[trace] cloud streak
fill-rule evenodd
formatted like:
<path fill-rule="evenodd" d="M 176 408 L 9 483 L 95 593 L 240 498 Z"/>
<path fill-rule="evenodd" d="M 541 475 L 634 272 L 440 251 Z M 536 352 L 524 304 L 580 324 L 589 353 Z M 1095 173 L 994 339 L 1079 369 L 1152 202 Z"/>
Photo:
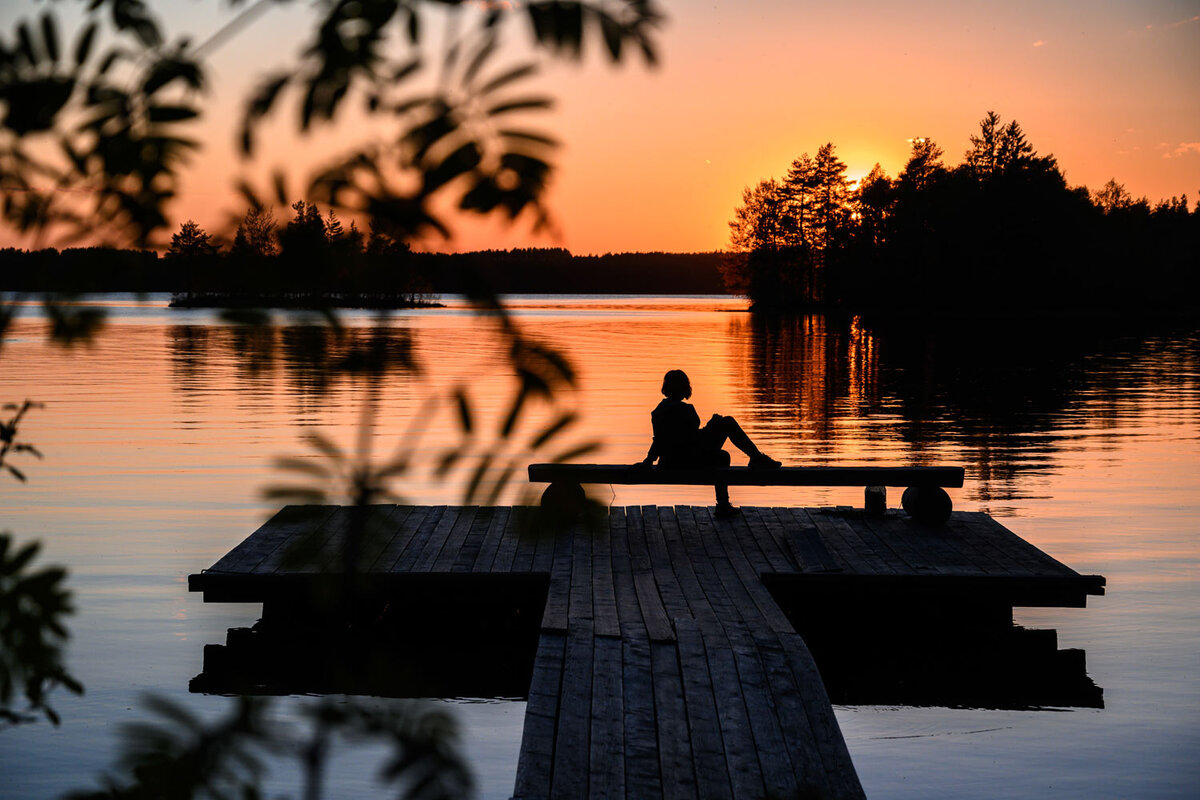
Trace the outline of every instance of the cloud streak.
<path fill-rule="evenodd" d="M 1162 157 L 1165 159 L 1177 158 L 1192 153 L 1200 154 L 1200 142 L 1182 142 L 1169 152 L 1165 152 Z"/>

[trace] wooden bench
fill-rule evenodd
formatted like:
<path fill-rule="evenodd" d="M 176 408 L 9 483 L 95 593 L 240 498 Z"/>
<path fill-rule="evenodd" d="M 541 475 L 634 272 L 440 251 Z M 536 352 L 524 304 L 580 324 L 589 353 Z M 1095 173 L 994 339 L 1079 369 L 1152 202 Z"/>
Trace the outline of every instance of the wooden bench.
<path fill-rule="evenodd" d="M 569 502 L 570 498 L 582 495 L 582 484 L 741 486 L 865 486 L 865 507 L 868 513 L 882 514 L 886 507 L 886 487 L 905 487 L 902 506 L 914 518 L 926 523 L 941 524 L 948 518 L 952 508 L 951 500 L 943 487 L 963 487 L 965 471 L 960 467 L 939 466 L 917 467 L 843 466 L 819 467 L 781 467 L 774 469 L 754 469 L 747 467 L 709 467 L 686 469 L 636 465 L 570 464 L 540 463 L 528 466 L 530 482 L 551 484 L 543 495 L 543 504 Z"/>

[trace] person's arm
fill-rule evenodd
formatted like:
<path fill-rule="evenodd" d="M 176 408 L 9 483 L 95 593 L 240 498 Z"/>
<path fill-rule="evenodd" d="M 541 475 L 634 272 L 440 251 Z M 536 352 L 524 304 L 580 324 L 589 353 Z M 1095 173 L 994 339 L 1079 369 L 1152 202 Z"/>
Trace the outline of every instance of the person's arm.
<path fill-rule="evenodd" d="M 651 414 L 652 424 L 652 442 L 646 457 L 637 465 L 642 466 L 650 466 L 662 455 L 661 448 L 659 441 L 658 431 L 659 423 L 657 410 Z"/>

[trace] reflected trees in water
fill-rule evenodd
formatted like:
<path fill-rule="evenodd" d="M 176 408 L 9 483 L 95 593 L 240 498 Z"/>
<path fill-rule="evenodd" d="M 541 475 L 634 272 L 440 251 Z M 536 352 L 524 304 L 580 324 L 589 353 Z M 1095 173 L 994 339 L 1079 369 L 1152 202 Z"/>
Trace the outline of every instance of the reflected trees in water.
<path fill-rule="evenodd" d="M 1016 324 L 1006 320 L 959 321 L 955 329 L 904 319 L 819 315 L 784 317 L 755 315 L 730 319 L 731 338 L 744 343 L 739 378 L 751 391 L 765 423 L 784 426 L 797 437 L 814 464 L 842 458 L 848 437 L 861 437 L 867 450 L 852 457 L 870 460 L 873 441 L 890 457 L 886 442 L 898 442 L 913 465 L 944 461 L 948 451 L 960 453 L 976 501 L 988 506 L 1030 496 L 1032 477 L 1057 469 L 1058 456 L 1071 447 L 1070 436 L 1059 431 L 1062 416 L 1081 407 L 1102 426 L 1117 426 L 1145 396 L 1128 391 L 1134 382 L 1170 390 L 1187 386 L 1200 366 L 1192 331 L 1167 325 L 1149 333 L 1143 323 L 1082 319 Z M 839 423 L 856 422 L 850 432 Z"/>

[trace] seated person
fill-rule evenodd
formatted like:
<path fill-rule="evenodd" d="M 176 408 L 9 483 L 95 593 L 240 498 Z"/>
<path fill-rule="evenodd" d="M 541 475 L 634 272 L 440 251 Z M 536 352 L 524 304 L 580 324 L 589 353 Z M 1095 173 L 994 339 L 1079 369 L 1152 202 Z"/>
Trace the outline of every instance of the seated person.
<path fill-rule="evenodd" d="M 727 440 L 731 442 L 749 457 L 749 467 L 754 468 L 778 468 L 780 463 L 761 452 L 733 417 L 714 414 L 702 428 L 695 407 L 685 401 L 692 393 L 689 377 L 681 370 L 670 370 L 665 374 L 661 391 L 665 397 L 652 412 L 653 442 L 642 464 L 648 466 L 658 460 L 660 467 L 671 468 L 730 466 L 730 454 L 722 448 Z M 737 513 L 737 509 L 730 504 L 727 485 L 716 485 L 716 515 L 725 516 Z"/>

